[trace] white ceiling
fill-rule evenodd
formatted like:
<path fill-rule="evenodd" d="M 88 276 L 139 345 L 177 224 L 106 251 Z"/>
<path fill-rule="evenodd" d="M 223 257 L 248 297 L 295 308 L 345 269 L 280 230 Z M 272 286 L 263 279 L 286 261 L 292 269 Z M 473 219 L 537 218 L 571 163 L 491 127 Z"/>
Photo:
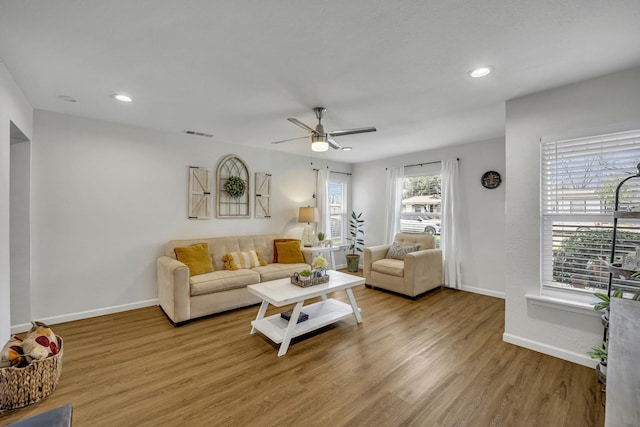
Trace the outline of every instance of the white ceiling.
<path fill-rule="evenodd" d="M 321 0 L 313 1 L 258 0 L 214 1 L 128 0 L 0 0 L 0 57 L 35 108 L 118 122 L 175 133 L 189 129 L 213 134 L 212 144 L 239 144 L 310 155 L 310 145 L 305 139 L 272 146 L 271 141 L 306 135 L 304 131 L 285 120 L 289 116 L 315 127 L 314 106 L 328 107 L 323 123 L 330 130 L 376 125 L 378 132 L 336 138 L 341 144 L 355 147 L 352 152 L 332 151 L 313 156 L 354 163 L 454 144 L 484 140 L 504 136 L 504 100 L 615 71 L 640 65 L 640 0 L 546 0 L 526 1 L 504 0 Z M 466 71 L 486 63 L 496 68 L 493 74 L 483 79 L 470 79 Z M 135 98 L 132 104 L 122 104 L 110 96 L 121 91 Z M 76 104 L 62 100 L 62 94 L 77 99 Z"/>

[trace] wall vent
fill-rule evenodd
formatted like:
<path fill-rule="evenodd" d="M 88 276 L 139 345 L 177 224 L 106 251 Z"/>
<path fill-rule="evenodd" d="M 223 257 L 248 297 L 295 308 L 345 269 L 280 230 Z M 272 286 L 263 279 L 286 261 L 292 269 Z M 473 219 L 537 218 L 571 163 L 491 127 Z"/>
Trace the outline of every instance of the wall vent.
<path fill-rule="evenodd" d="M 186 134 L 196 136 L 204 137 L 208 138 L 212 138 L 213 136 L 213 134 L 202 132 L 190 130 L 184 130 L 183 132 Z"/>

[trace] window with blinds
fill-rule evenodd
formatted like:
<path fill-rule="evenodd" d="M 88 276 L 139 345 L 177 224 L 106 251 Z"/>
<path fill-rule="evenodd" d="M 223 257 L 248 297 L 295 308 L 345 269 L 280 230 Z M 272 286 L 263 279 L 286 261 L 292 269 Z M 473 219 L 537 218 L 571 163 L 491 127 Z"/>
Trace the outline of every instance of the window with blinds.
<path fill-rule="evenodd" d="M 628 176 L 637 174 L 640 161 L 640 130 L 591 137 L 541 143 L 541 169 L 542 279 L 544 287 L 562 288 L 584 292 L 594 292 L 606 289 L 609 275 L 607 265 L 611 256 L 615 191 L 620 181 Z M 626 222 L 618 220 L 616 258 L 621 259 L 629 252 L 640 252 L 640 223 Z M 619 196 L 619 210 L 640 210 L 640 186 L 632 179 L 622 189 Z M 624 283 L 618 280 L 615 286 L 624 289 Z"/>

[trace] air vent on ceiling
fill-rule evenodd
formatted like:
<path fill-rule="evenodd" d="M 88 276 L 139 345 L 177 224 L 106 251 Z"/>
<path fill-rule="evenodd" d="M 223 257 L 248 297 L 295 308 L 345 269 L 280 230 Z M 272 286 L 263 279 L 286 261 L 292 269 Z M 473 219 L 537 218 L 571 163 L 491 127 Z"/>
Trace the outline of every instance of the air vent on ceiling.
<path fill-rule="evenodd" d="M 199 136 L 208 138 L 212 138 L 213 136 L 213 134 L 202 132 L 190 130 L 184 130 L 184 133 L 190 135 Z"/>

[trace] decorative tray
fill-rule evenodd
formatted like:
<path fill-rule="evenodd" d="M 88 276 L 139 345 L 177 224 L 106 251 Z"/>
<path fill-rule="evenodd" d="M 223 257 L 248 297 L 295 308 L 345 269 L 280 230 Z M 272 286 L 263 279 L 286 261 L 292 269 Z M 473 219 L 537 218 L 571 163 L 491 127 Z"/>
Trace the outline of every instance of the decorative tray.
<path fill-rule="evenodd" d="M 290 277 L 292 284 L 301 287 L 307 287 L 321 284 L 329 282 L 329 275 L 327 275 L 315 278 L 311 278 L 307 280 L 300 280 L 298 275 L 296 274 Z"/>

